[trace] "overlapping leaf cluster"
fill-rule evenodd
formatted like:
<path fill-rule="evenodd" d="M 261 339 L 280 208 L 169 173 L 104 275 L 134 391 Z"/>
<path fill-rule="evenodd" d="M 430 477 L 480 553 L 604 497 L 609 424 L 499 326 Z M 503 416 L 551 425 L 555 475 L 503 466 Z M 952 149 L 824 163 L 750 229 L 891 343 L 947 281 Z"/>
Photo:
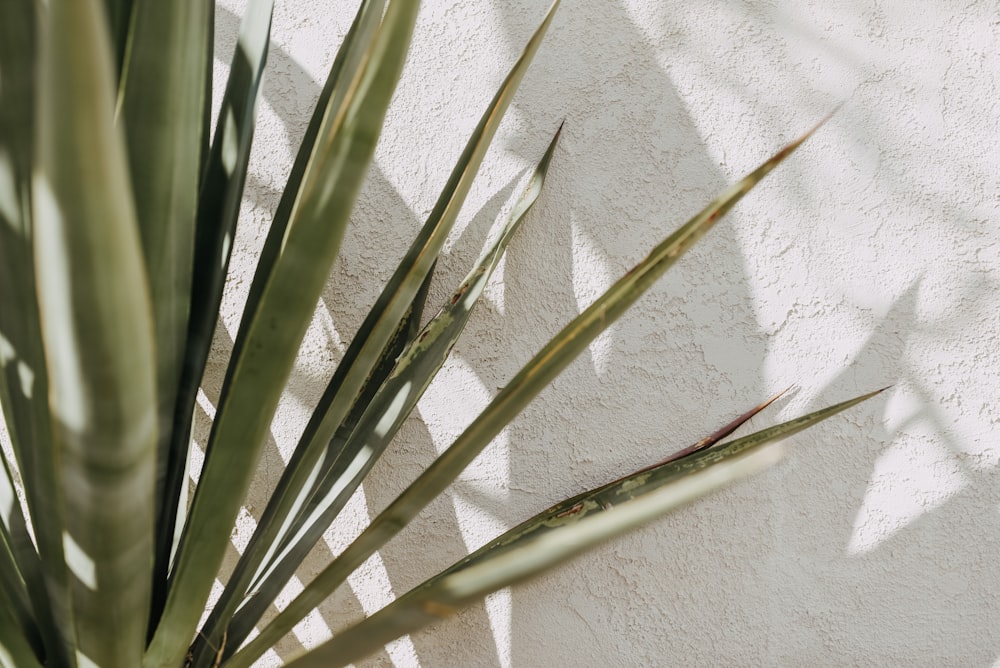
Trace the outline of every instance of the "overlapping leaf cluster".
<path fill-rule="evenodd" d="M 0 477 L 0 662 L 20 666 L 126 667 L 249 666 L 437 497 L 518 413 L 754 186 L 806 138 L 795 140 L 673 233 L 533 357 L 459 437 L 277 616 L 245 642 L 269 606 L 383 452 L 449 354 L 511 238 L 538 196 L 558 142 L 558 132 L 495 240 L 435 317 L 419 327 L 434 266 L 495 132 L 555 13 L 554 4 L 484 113 L 429 217 L 363 322 L 310 419 L 245 552 L 204 624 L 199 624 L 279 399 L 339 248 L 404 62 L 419 3 L 407 0 L 364 0 L 331 68 L 271 224 L 246 301 L 190 509 L 187 492 L 192 416 L 216 325 L 244 187 L 270 30 L 273 0 L 249 0 L 214 132 L 210 130 L 213 0 L 8 0 L 0 28 L 0 396 L 14 456 Z M 861 401 L 862 397 L 726 444 L 718 443 L 763 405 L 701 443 L 660 464 L 566 501 L 532 518 L 300 659 L 293 665 L 342 665 L 491 591 L 516 582 L 731 480 L 761 462 L 747 454 Z M 27 515 L 17 499 L 19 479 Z"/>

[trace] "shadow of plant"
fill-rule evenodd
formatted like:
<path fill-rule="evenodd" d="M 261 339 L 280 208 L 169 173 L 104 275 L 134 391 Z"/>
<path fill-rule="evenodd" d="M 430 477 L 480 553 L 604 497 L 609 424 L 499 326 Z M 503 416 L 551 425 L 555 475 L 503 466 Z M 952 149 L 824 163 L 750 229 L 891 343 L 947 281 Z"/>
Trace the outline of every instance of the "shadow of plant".
<path fill-rule="evenodd" d="M 875 407 L 795 440 L 828 444 L 795 454 L 783 468 L 725 492 L 566 566 L 563 570 L 427 630 L 362 665 L 418 662 L 428 665 L 536 665 L 541 647 L 547 659 L 588 665 L 635 664 L 797 663 L 831 655 L 862 662 L 875 653 L 929 666 L 951 658 L 990 659 L 967 647 L 984 619 L 996 622 L 991 587 L 981 588 L 968 552 L 945 564 L 950 544 L 978 540 L 983 551 L 995 550 L 998 534 L 976 535 L 983 527 L 969 519 L 998 491 L 988 469 L 963 467 L 964 486 L 865 552 L 849 553 L 881 461 L 899 432 L 879 426 Z M 533 352 L 664 234 L 716 193 L 732 175 L 728 162 L 712 156 L 689 108 L 689 99 L 623 2 L 565 10 L 557 19 L 497 142 L 523 165 L 535 159 L 556 118 L 567 116 L 567 129 L 542 199 L 509 251 L 501 282 L 482 304 L 439 381 L 379 464 L 350 508 L 368 517 L 385 506 L 462 428 L 454 407 L 481 407 Z M 554 501 L 654 461 L 693 440 L 775 388 L 762 364 L 772 353 L 750 289 L 754 246 L 740 216 L 722 226 L 541 396 L 441 499 L 386 548 L 358 585 L 398 595 L 483 542 L 499 527 L 509 526 Z M 379 166 L 374 167 L 306 347 L 325 361 L 300 365 L 289 383 L 290 410 L 280 409 L 275 435 L 297 434 L 340 352 L 419 225 L 428 193 L 402 192 Z M 909 333 L 921 329 L 912 286 L 883 317 L 867 324 L 874 333 L 852 359 L 824 359 L 831 367 L 850 366 L 823 386 L 817 404 L 893 382 L 928 410 L 936 404 L 922 371 L 885 361 L 906 359 Z M 303 129 L 319 87 L 289 53 L 273 45 L 265 99 L 286 132 L 290 152 Z M 431 311 L 473 259 L 495 211 L 514 189 L 511 172 L 487 170 L 480 212 L 459 231 L 438 271 L 428 307 Z M 497 28 L 506 54 L 516 52 L 540 10 L 534 2 L 491 3 L 468 44 L 496 44 Z M 426 9 L 411 58 L 422 65 L 448 57 L 426 35 L 455 28 L 448 9 Z M 409 124 L 462 125 L 436 103 L 390 113 L 387 135 L 397 143 Z M 319 616 L 332 632 L 358 618 L 365 607 L 344 588 L 322 606 Z M 254 219 L 276 205 L 278 189 L 266 178 L 252 176 L 248 190 Z M 278 442 L 269 444 L 256 489 L 270 489 L 283 462 Z M 474 108 L 478 89 L 457 70 L 419 84 L 429 86 L 442 78 Z M 941 416 L 932 411 L 929 440 L 963 453 Z M 298 572 L 304 582 L 332 557 L 330 545 L 320 545 Z M 908 616 L 910 631 L 892 636 L 878 620 Z M 722 76 L 717 86 L 734 96 L 746 95 L 747 82 Z M 408 156 L 438 150 L 421 130 Z M 756 97 L 771 119 L 786 117 L 788 108 Z M 235 34 L 236 18 L 223 10 L 219 30 Z M 301 648 L 291 637 L 276 649 L 285 658 Z M 354 518 L 330 540 L 341 543 L 356 528 Z M 435 167 L 420 157 L 406 167 L 424 174 Z M 789 188 L 791 206 L 810 204 L 798 188 Z M 760 130 L 777 138 L 791 129 L 771 123 Z M 249 230 L 241 245 L 251 254 L 259 232 Z M 457 61 L 478 60 L 464 41 Z M 411 179 L 426 184 L 444 179 L 443 173 Z M 786 323 L 811 317 L 790 308 Z M 978 626 L 966 628 L 955 622 L 973 614 Z M 656 26 L 683 39 L 683 28 Z"/>

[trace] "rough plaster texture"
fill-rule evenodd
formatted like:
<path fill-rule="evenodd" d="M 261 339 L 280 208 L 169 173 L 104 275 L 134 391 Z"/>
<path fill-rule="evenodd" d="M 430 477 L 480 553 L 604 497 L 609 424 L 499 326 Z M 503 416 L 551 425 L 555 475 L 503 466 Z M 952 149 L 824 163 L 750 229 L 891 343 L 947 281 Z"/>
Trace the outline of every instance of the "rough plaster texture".
<path fill-rule="evenodd" d="M 480 251 L 489 229 L 563 117 L 567 126 L 545 192 L 449 364 L 342 521 L 300 573 L 306 580 L 447 445 L 544 341 L 721 188 L 840 103 L 838 115 L 560 378 L 479 458 L 456 485 L 266 659 L 271 665 L 377 608 L 502 530 L 554 501 L 659 459 L 791 382 L 801 388 L 756 426 L 884 385 L 895 387 L 884 396 L 808 433 L 781 466 L 578 560 L 547 578 L 504 592 L 436 627 L 392 644 L 364 666 L 714 665 L 992 665 L 1000 656 L 1000 576 L 1000 487 L 997 476 L 998 323 L 1000 24 L 994 2 L 716 2 L 566 0 L 499 134 L 442 262 L 430 300 L 441 301 Z M 426 2 L 368 185 L 278 415 L 254 496 L 233 539 L 239 546 L 345 345 L 429 209 L 485 104 L 546 8 L 539 0 Z M 225 329 L 233 333 L 264 228 L 354 2 L 278 1 L 275 34 L 243 226 L 226 304 Z M 242 6 L 231 0 L 220 8 L 217 73 L 224 74 Z M 206 412 L 221 380 L 221 365 L 206 388 Z M 221 328 L 217 351 L 224 354 L 231 342 Z"/>
<path fill-rule="evenodd" d="M 1000 175 L 1000 23 L 995 2 L 682 2 L 675 0 L 566 0 L 489 156 L 438 271 L 430 302 L 440 302 L 464 273 L 561 118 L 567 126 L 544 193 L 450 362 L 371 479 L 299 575 L 306 581 L 445 447 L 545 340 L 721 188 L 843 101 L 839 114 L 540 397 L 472 466 L 459 482 L 264 660 L 270 666 L 377 608 L 512 524 L 557 500 L 660 459 L 777 390 L 796 382 L 801 389 L 755 426 L 891 383 L 889 393 L 800 437 L 781 466 L 598 550 L 541 580 L 504 592 L 434 628 L 392 644 L 364 666 L 872 665 L 987 666 L 1000 660 L 1000 488 L 997 444 Z M 540 0 L 427 1 L 370 179 L 273 427 L 259 479 L 233 540 L 235 556 L 344 347 L 429 209 L 485 104 L 546 8 Z M 290 160 L 355 3 L 279 0 L 249 190 L 211 376 L 201 403 L 210 415 L 243 298 Z M 219 4 L 216 74 L 223 78 L 243 6 L 230 0 Z"/>

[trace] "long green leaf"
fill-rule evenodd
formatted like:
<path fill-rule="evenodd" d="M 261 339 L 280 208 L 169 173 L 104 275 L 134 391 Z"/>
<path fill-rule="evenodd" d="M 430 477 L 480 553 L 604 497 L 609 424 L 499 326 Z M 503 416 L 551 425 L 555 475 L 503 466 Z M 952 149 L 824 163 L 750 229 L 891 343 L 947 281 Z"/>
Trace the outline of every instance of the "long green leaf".
<path fill-rule="evenodd" d="M 293 533 L 261 582 L 254 586 L 253 596 L 240 608 L 228 630 L 228 642 L 237 647 L 245 639 L 259 619 L 377 461 L 447 358 L 468 320 L 478 299 L 501 259 L 511 239 L 539 195 L 561 131 L 560 126 L 520 198 L 508 216 L 497 237 L 436 316 L 426 325 L 400 357 L 392 372 L 373 398 L 336 462 L 315 487 L 312 497 L 291 529 Z"/>
<path fill-rule="evenodd" d="M 418 8 L 415 2 L 390 4 L 374 39 L 361 45 L 360 67 L 350 72 L 351 89 L 340 104 L 329 108 L 314 152 L 305 173 L 301 192 L 294 206 L 281 251 L 261 295 L 259 305 L 241 327 L 208 444 L 204 467 L 181 541 L 164 614 L 144 659 L 144 666 L 174 667 L 183 659 L 229 541 L 229 533 L 255 469 L 269 423 L 339 246 L 362 180 L 373 155 L 383 119 L 400 74 Z"/>
<path fill-rule="evenodd" d="M 0 478 L 0 598 L 5 597 L 14 625 L 28 643 L 37 657 L 44 657 L 43 643 L 32 606 L 28 587 L 21 563 L 32 569 L 38 582 L 41 582 L 38 558 L 31 543 L 16 492 L 13 475 L 5 454 L 0 451 L 0 463 L 4 471 Z M 44 596 L 44 587 L 38 592 Z"/>
<path fill-rule="evenodd" d="M 596 488 L 564 500 L 516 526 L 472 553 L 414 590 L 416 595 L 422 587 L 433 585 L 442 577 L 494 558 L 544 534 L 577 522 L 586 517 L 606 511 L 624 502 L 650 493 L 677 480 L 772 442 L 788 438 L 864 401 L 881 393 L 884 388 L 816 411 L 717 446 L 719 432 L 731 432 L 778 397 L 772 398 L 714 434 L 656 464 Z"/>
<path fill-rule="evenodd" d="M 183 368 L 177 393 L 176 412 L 169 447 L 161 450 L 158 469 L 161 504 L 157 524 L 152 621 L 157 623 L 165 602 L 167 575 L 177 545 L 187 499 L 185 494 L 191 430 L 197 394 L 207 361 L 216 325 L 247 173 L 254 131 L 257 106 L 268 49 L 273 0 L 251 0 L 243 19 L 214 137 L 200 181 L 188 326 Z"/>
<path fill-rule="evenodd" d="M 525 580 L 606 541 L 686 505 L 705 495 L 767 468 L 779 460 L 782 453 L 775 448 L 751 453 L 700 471 L 646 495 L 537 539 L 490 560 L 448 575 L 391 604 L 368 619 L 336 636 L 331 640 L 287 665 L 291 668 L 334 668 L 346 665 L 373 652 L 390 640 L 452 615 L 461 608 L 496 590 Z"/>
<path fill-rule="evenodd" d="M 336 453 L 329 446 L 366 385 L 370 385 L 372 371 L 386 356 L 386 348 L 406 322 L 415 296 L 424 284 L 455 221 L 492 138 L 551 21 L 558 3 L 555 3 L 492 101 L 469 141 L 428 219 L 359 329 L 312 416 L 296 449 L 287 465 L 241 562 L 226 596 L 226 614 L 230 611 L 249 584 L 249 579 L 274 553 L 273 546 L 297 515 L 321 472 L 328 468 Z M 216 616 L 208 633 L 214 638 L 218 637 L 218 621 L 226 618 L 224 613 Z M 269 254 L 266 247 L 254 284 L 259 282 Z M 252 285 L 246 311 L 254 308 L 255 290 Z"/>
<path fill-rule="evenodd" d="M 468 321 L 481 294 L 503 256 L 510 241 L 539 195 L 562 129 L 561 124 L 531 177 L 525 190 L 511 211 L 492 245 L 485 251 L 454 293 L 400 355 L 382 385 L 366 405 L 355 433 L 339 454 L 336 464 L 326 471 L 323 479 L 314 489 L 309 501 L 291 527 L 291 532 L 297 532 L 308 523 L 313 522 L 320 511 L 326 516 L 317 523 L 323 527 L 328 526 L 335 516 L 328 507 L 332 504 L 342 505 L 357 487 L 408 416 L 448 356 Z M 349 471 L 353 472 L 354 482 L 340 479 Z M 318 539 L 318 535 L 309 541 L 310 545 Z M 330 495 L 333 489 L 341 490 L 336 494 Z"/>
<path fill-rule="evenodd" d="M 66 564 L 72 576 L 70 585 L 78 660 L 105 667 L 139 665 L 143 651 L 150 593 L 156 424 L 153 339 L 150 305 L 122 138 L 114 123 L 115 81 L 103 5 L 96 0 L 61 0 L 48 3 L 40 51 L 37 160 L 33 186 L 35 221 L 34 245 L 43 338 L 49 369 L 49 400 L 60 487 L 46 492 L 60 496 L 64 504 L 63 544 Z"/>
<path fill-rule="evenodd" d="M 778 397 L 773 397 L 712 435 L 659 464 L 558 503 L 505 533 L 412 590 L 371 617 L 346 630 L 290 666 L 338 666 L 357 660 L 395 638 L 418 629 L 493 591 L 538 573 L 576 555 L 582 550 L 635 526 L 626 518 L 618 528 L 612 521 L 605 525 L 609 533 L 581 530 L 578 534 L 573 527 L 636 500 L 652 498 L 689 480 L 759 450 L 763 446 L 796 434 L 882 392 L 878 390 L 825 408 L 711 449 L 719 433 L 730 432 Z M 656 504 L 664 513 L 673 507 Z"/>
<path fill-rule="evenodd" d="M 255 532 L 229 579 L 220 597 L 198 635 L 192 649 L 194 668 L 204 665 L 205 660 L 214 660 L 220 652 L 225 660 L 243 640 L 234 634 L 230 621 L 239 602 L 241 612 L 250 604 L 240 603 L 249 588 L 256 588 L 251 584 L 254 567 L 259 571 L 265 564 L 270 565 L 269 557 L 275 553 L 269 544 L 265 550 L 257 547 L 264 544 L 260 539 L 261 534 Z M 324 468 L 318 473 L 321 479 L 328 473 L 336 457 L 343 449 L 375 392 L 392 370 L 393 364 L 402 352 L 402 346 L 416 335 L 432 275 L 429 273 L 408 314 L 401 323 L 400 329 L 386 349 L 348 416 L 337 431 L 329 446 Z M 268 517 L 266 508 L 265 513 L 258 525 L 264 524 Z M 315 494 L 315 484 L 313 490 L 305 490 L 309 496 Z"/>
<path fill-rule="evenodd" d="M 206 90 L 202 78 L 213 56 L 207 49 L 211 43 L 213 1 L 164 2 L 160 0 L 134 0 L 130 43 L 119 93 L 119 120 L 124 126 L 142 246 L 150 284 L 156 344 L 158 417 L 157 516 L 164 525 L 175 517 L 178 500 L 174 491 L 166 488 L 174 439 L 172 434 L 186 343 L 191 290 L 195 225 L 203 146 L 204 114 Z M 162 592 L 166 579 L 172 531 L 158 530 L 156 589 Z"/>
<path fill-rule="evenodd" d="M 441 493 L 509 422 L 607 327 L 623 313 L 686 251 L 747 193 L 813 133 L 814 129 L 788 145 L 743 179 L 728 188 L 707 207 L 657 246 L 650 255 L 624 276 L 542 348 L 445 452 L 436 459 L 403 493 L 375 518 L 366 530 L 304 589 L 261 633 L 233 658 L 234 666 L 248 666 L 346 580 L 347 576 L 404 527 L 429 503 Z"/>
<path fill-rule="evenodd" d="M 248 294 L 241 323 L 241 328 L 247 327 L 257 309 L 274 267 L 282 253 L 283 243 L 293 211 L 302 191 L 304 178 L 324 126 L 324 121 L 330 110 L 340 108 L 351 93 L 353 76 L 361 65 L 360 58 L 364 55 L 359 50 L 362 45 L 369 43 L 383 13 L 387 0 L 362 0 L 355 18 L 333 62 L 298 151 L 266 238 Z M 239 347 L 242 337 L 238 336 L 235 343 Z M 238 354 L 238 347 L 232 354 Z"/>
<path fill-rule="evenodd" d="M 333 105 L 341 105 L 352 84 L 350 71 L 358 69 L 360 52 L 358 45 L 368 42 L 378 27 L 385 8 L 385 0 L 363 0 L 331 67 L 297 154 L 265 242 L 246 305 L 244 319 L 250 322 L 259 302 L 268 278 L 280 256 L 292 209 L 299 195 L 306 170 L 319 138 L 324 119 Z M 262 556 L 259 547 L 261 532 L 255 532 L 224 589 L 192 646 L 192 665 L 197 667 L 214 660 L 218 645 L 222 645 L 224 627 L 246 590 L 246 571 L 255 565 L 246 563 L 249 559 Z M 217 276 L 217 297 L 210 306 L 206 304 L 204 320 L 215 326 L 225 272 Z M 204 329 L 199 376 L 208 352 L 212 329 Z M 192 378 L 189 401 L 192 408 L 198 383 Z M 269 523 L 269 504 L 257 526 Z M 218 238 L 216 245 L 221 246 L 222 239 Z"/>
<path fill-rule="evenodd" d="M 34 525 L 42 562 L 36 569 L 31 553 L 35 548 L 10 524 L 12 545 L 26 581 L 49 658 L 53 663 L 72 664 L 70 648 L 73 635 L 69 605 L 69 581 L 62 550 L 62 516 L 47 402 L 48 384 L 37 302 L 32 244 L 31 201 L 30 195 L 35 133 L 35 103 L 37 72 L 36 53 L 37 15 L 34 0 L 13 0 L 4 5 L 4 16 L 0 24 L 0 398 L 18 467 L 23 481 L 29 512 L 35 519 Z"/>
<path fill-rule="evenodd" d="M 112 54 L 115 76 L 119 76 L 122 70 L 126 52 L 129 44 L 129 30 L 131 23 L 134 0 L 104 0 L 109 29 L 109 33 L 112 47 Z"/>
<path fill-rule="evenodd" d="M 41 668 L 42 664 L 29 641 L 23 633 L 6 591 L 0 585 L 0 666 L 15 668 Z"/>
<path fill-rule="evenodd" d="M 353 404 L 371 369 L 381 356 L 386 343 L 397 330 L 412 300 L 434 263 L 457 217 L 496 130 L 544 36 L 558 6 L 558 0 L 552 6 L 491 102 L 469 140 L 435 206 L 417 237 L 395 271 L 355 336 L 357 353 L 341 363 L 342 379 L 338 385 L 336 375 L 327 391 L 330 401 L 320 403 L 307 429 L 309 437 L 289 462 L 287 484 L 276 489 L 275 497 L 279 499 L 280 509 L 275 513 L 280 517 L 286 517 L 297 505 L 288 490 L 299 490 L 312 475 L 327 445 Z"/>

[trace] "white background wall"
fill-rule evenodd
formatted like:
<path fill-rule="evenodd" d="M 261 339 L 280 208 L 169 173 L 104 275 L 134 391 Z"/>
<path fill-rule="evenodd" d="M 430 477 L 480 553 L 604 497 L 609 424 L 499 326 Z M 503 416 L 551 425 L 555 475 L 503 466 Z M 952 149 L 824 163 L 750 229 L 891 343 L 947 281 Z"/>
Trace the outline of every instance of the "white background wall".
<path fill-rule="evenodd" d="M 381 605 L 508 527 L 557 500 L 651 463 L 704 435 L 768 395 L 795 382 L 800 390 L 755 423 L 757 427 L 891 383 L 892 391 L 794 440 L 797 446 L 781 466 L 576 561 L 569 566 L 389 648 L 365 666 L 856 665 L 988 666 L 1000 659 L 1000 450 L 997 446 L 1000 171 L 1000 18 L 995 1 L 769 2 L 650 0 L 566 0 L 492 149 L 440 268 L 430 301 L 441 301 L 479 253 L 491 224 L 564 117 L 567 125 L 544 194 L 450 362 L 340 525 L 301 573 L 312 574 L 444 448 L 545 340 L 719 190 L 843 101 L 840 112 L 530 407 L 440 500 L 267 659 L 273 664 Z M 547 7 L 544 0 L 434 0 L 424 3 L 411 54 L 366 190 L 276 422 L 257 490 L 272 484 L 343 348 L 429 210 L 482 110 Z M 226 307 L 230 333 L 294 150 L 355 2 L 279 0 L 245 220 Z M 219 12 L 217 75 L 224 76 L 242 4 L 225 0 Z M 252 501 L 235 544 L 264 503 Z"/>

